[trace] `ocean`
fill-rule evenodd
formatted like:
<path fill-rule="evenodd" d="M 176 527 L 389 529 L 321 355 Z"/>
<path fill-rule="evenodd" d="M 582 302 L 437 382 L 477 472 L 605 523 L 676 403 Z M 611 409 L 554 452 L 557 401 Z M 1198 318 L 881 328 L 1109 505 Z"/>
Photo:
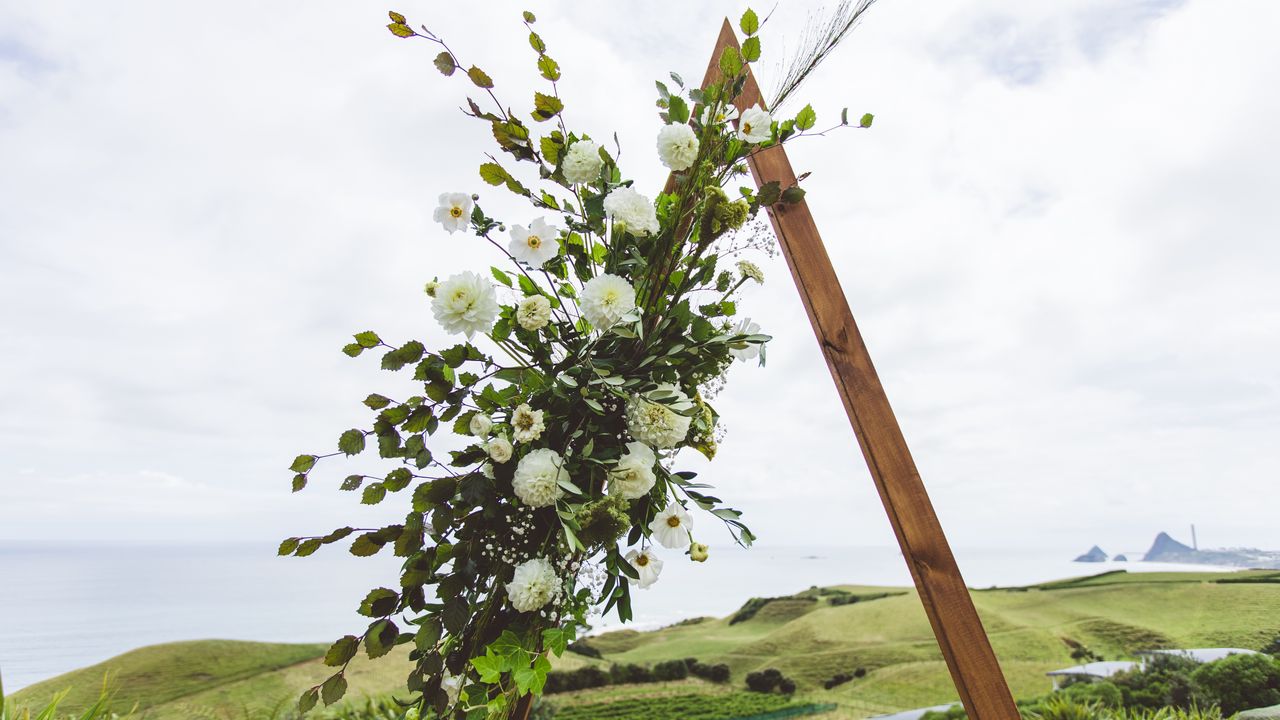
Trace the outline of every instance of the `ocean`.
<path fill-rule="evenodd" d="M 307 558 L 276 558 L 274 544 L 187 546 L 51 546 L 0 541 L 0 675 L 8 692 L 144 645 L 181 640 L 215 638 L 289 642 L 327 642 L 363 628 L 355 609 L 369 588 L 395 585 L 398 565 L 395 557 L 356 558 L 338 551 L 322 552 Z M 649 629 L 701 615 L 722 616 L 734 612 L 748 597 L 790 594 L 815 585 L 849 584 L 907 586 L 912 581 L 898 549 L 885 547 L 759 547 L 748 549 L 717 547 L 704 565 L 672 553 L 655 587 L 634 593 L 635 629 Z M 1079 549 L 1009 550 L 956 548 L 956 556 L 969 586 L 1020 585 L 1123 568 L 1133 571 L 1223 569 L 1150 563 L 1072 563 Z M 616 617 L 597 618 L 598 629 L 618 627 Z"/>

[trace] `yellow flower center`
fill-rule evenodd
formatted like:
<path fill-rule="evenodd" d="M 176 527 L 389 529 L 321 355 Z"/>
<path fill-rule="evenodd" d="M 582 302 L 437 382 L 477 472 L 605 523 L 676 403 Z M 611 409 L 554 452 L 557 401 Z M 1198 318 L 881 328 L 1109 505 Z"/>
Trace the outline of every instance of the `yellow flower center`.
<path fill-rule="evenodd" d="M 672 528 L 679 527 L 681 523 L 679 517 L 673 516 L 668 518 L 667 525 Z"/>
<path fill-rule="evenodd" d="M 751 134 L 752 130 L 752 125 L 748 122 L 744 122 L 742 125 L 742 129 L 744 134 Z"/>
<path fill-rule="evenodd" d="M 530 234 L 532 235 L 527 236 L 526 242 L 529 248 L 536 250 L 541 246 L 542 242 L 539 236 Z"/>
<path fill-rule="evenodd" d="M 463 215 L 463 209 L 459 206 L 453 206 L 450 210 L 450 216 L 456 219 L 459 218 Z"/>
<path fill-rule="evenodd" d="M 639 555 L 636 559 L 635 565 L 643 567 L 647 565 L 649 561 L 647 555 Z"/>

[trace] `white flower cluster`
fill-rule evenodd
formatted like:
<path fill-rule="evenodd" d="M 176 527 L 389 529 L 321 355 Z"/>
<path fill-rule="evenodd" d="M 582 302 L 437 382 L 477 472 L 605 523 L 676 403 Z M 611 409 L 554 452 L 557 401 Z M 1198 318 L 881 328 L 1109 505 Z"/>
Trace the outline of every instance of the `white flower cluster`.
<path fill-rule="evenodd" d="M 641 236 L 659 233 L 660 227 L 652 201 L 629 186 L 615 189 L 606 196 L 603 205 L 607 216 L 617 224 L 624 226 L 627 232 Z"/>
<path fill-rule="evenodd" d="M 541 448 L 531 451 L 519 460 L 512 481 L 513 491 L 521 501 L 532 507 L 542 507 L 551 505 L 563 497 L 564 491 L 559 484 L 560 480 L 569 481 L 568 473 L 563 467 L 564 461 L 553 449 Z"/>
<path fill-rule="evenodd" d="M 589 140 L 579 140 L 570 145 L 562 161 L 562 171 L 566 181 L 572 184 L 588 183 L 598 179 L 604 162 L 600 156 L 600 147 L 595 143 Z"/>
<path fill-rule="evenodd" d="M 647 394 L 631 396 L 626 409 L 627 430 L 635 439 L 659 449 L 675 448 L 687 436 L 692 417 L 680 413 L 692 410 L 694 404 L 685 393 L 673 384 L 664 384 Z"/>

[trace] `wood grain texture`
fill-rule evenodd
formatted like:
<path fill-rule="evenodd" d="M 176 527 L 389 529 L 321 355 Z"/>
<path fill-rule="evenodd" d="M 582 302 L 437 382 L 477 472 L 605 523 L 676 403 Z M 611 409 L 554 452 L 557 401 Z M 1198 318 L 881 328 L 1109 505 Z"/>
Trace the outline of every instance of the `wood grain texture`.
<path fill-rule="evenodd" d="M 769 210 L 769 216 L 842 401 L 904 555 L 944 657 L 969 717 L 984 720 L 1017 720 L 1019 716 L 1004 677 L 867 350 L 806 202 L 780 204 Z M 777 146 L 758 153 L 748 163 L 758 186 L 777 180 L 784 190 L 796 184 L 796 177 L 783 147 Z M 704 80 L 704 86 L 720 78 L 718 59 L 725 46 L 739 46 L 732 24 L 725 20 Z M 737 103 L 740 110 L 764 103 L 756 79 L 751 74 Z"/>

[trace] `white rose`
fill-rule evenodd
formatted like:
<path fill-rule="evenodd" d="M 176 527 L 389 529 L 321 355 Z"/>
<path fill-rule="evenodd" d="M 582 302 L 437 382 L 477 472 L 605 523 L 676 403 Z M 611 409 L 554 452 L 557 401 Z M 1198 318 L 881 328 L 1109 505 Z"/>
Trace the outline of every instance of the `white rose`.
<path fill-rule="evenodd" d="M 528 228 L 521 225 L 513 225 L 510 231 L 511 239 L 508 249 L 515 258 L 535 268 L 541 268 L 545 263 L 558 255 L 559 251 L 558 237 L 561 231 L 556 225 L 547 222 L 545 218 L 539 218 L 531 223 Z"/>
<path fill-rule="evenodd" d="M 549 301 L 544 295 L 536 295 L 525 298 L 517 307 L 516 316 L 518 324 L 526 330 L 535 331 L 544 327 L 549 323 L 551 316 L 551 306 Z"/>
<path fill-rule="evenodd" d="M 563 159 L 561 168 L 566 181 L 572 184 L 588 183 L 598 179 L 603 165 L 603 160 L 600 156 L 600 147 L 595 143 L 589 140 L 578 140 L 569 147 Z"/>
<path fill-rule="evenodd" d="M 560 480 L 568 480 L 568 474 L 563 467 L 563 461 L 557 452 L 543 448 L 531 451 L 520 460 L 515 471 L 512 482 L 514 492 L 521 501 L 532 507 L 542 507 L 554 504 L 565 493 L 558 484 Z"/>
<path fill-rule="evenodd" d="M 491 460 L 496 463 L 505 463 L 509 461 L 513 454 L 513 447 L 511 443 L 505 436 L 499 435 L 489 440 L 485 447 L 488 454 Z"/>
<path fill-rule="evenodd" d="M 486 333 L 491 330 L 498 314 L 499 309 L 493 285 L 474 272 L 465 271 L 452 276 L 438 285 L 432 304 L 433 315 L 446 331 L 452 333 L 465 333 L 469 339 L 477 332 Z"/>
<path fill-rule="evenodd" d="M 470 418 L 469 429 L 472 435 L 478 437 L 484 437 L 488 435 L 493 425 L 492 420 L 486 415 L 478 413 Z"/>
<path fill-rule="evenodd" d="M 623 316 L 636 307 L 634 288 L 624 279 L 615 275 L 604 273 L 588 281 L 583 287 L 579 305 L 585 319 L 596 329 L 604 330 L 614 325 Z"/>
<path fill-rule="evenodd" d="M 624 225 L 627 231 L 635 235 L 656 234 L 660 228 L 653 202 L 630 187 L 619 187 L 608 194 L 603 203 L 607 215 L 617 223 Z"/>
<path fill-rule="evenodd" d="M 559 579 L 552 564 L 546 558 L 533 558 L 517 566 L 514 571 L 512 581 L 506 584 L 508 597 L 513 607 L 520 612 L 532 612 L 545 606 L 555 595 Z"/>
<path fill-rule="evenodd" d="M 438 197 L 438 206 L 433 213 L 434 220 L 441 223 L 444 228 L 451 234 L 459 230 L 465 230 L 468 225 L 473 204 L 471 195 L 464 193 L 444 193 Z"/>
<path fill-rule="evenodd" d="M 698 155 L 699 143 L 698 137 L 691 127 L 685 124 L 670 124 L 663 127 L 660 131 L 657 138 L 657 150 L 662 163 L 670 169 L 677 172 L 686 170 L 694 164 Z"/>
<path fill-rule="evenodd" d="M 739 121 L 737 137 L 749 143 L 758 143 L 768 140 L 772 137 L 772 124 L 773 120 L 771 114 L 758 105 L 743 112 Z"/>
<path fill-rule="evenodd" d="M 630 500 L 638 499 L 649 493 L 656 481 L 656 475 L 653 468 L 656 462 L 656 456 L 653 450 L 642 442 L 632 441 L 627 444 L 627 453 L 620 458 L 616 466 L 609 474 L 609 492 Z"/>

